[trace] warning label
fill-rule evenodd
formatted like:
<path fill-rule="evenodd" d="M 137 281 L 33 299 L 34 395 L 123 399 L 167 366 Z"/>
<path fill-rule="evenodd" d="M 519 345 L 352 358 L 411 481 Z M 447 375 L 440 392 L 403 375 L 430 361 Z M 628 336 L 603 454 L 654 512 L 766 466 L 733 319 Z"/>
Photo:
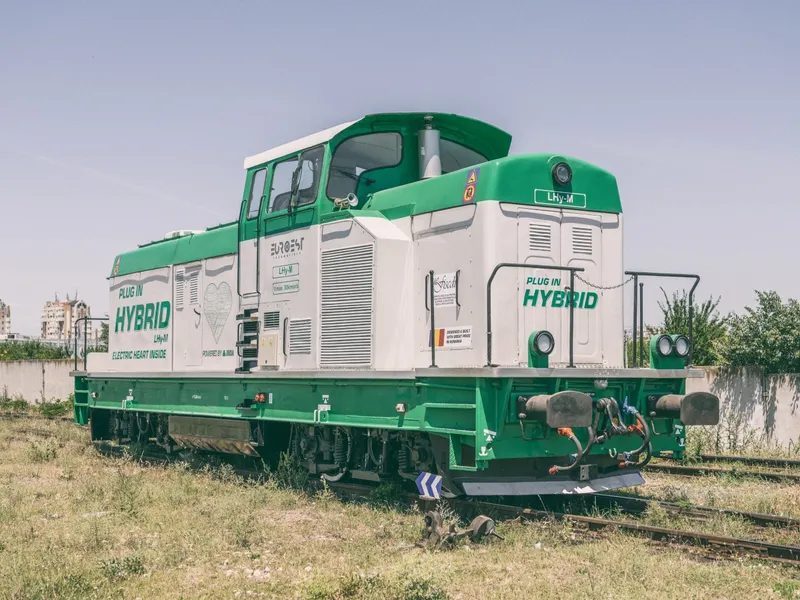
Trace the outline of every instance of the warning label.
<path fill-rule="evenodd" d="M 475 195 L 480 168 L 476 168 L 469 171 L 462 199 L 464 204 L 472 201 Z"/>
<path fill-rule="evenodd" d="M 437 348 L 470 348 L 472 345 L 471 340 L 472 328 L 471 327 L 442 328 L 433 330 L 433 340 Z M 431 345 L 429 339 L 429 347 Z"/>

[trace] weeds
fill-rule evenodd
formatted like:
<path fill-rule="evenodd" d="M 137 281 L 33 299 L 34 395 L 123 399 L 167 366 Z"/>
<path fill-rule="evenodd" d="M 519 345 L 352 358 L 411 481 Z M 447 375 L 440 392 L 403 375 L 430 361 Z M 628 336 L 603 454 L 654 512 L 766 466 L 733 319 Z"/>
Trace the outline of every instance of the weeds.
<path fill-rule="evenodd" d="M 368 500 L 370 505 L 376 508 L 383 509 L 402 509 L 405 505 L 405 495 L 402 486 L 397 483 L 390 483 L 381 483 L 370 495 Z"/>
<path fill-rule="evenodd" d="M 33 463 L 45 463 L 53 461 L 58 457 L 58 446 L 56 442 L 49 440 L 41 443 L 29 442 L 28 455 L 29 460 Z"/>
<path fill-rule="evenodd" d="M 73 413 L 73 401 L 70 399 L 63 401 L 54 400 L 42 402 L 36 406 L 36 410 L 44 417 L 49 418 L 53 418 L 65 416 Z"/>
<path fill-rule="evenodd" d="M 304 598 L 308 600 L 357 600 L 379 598 L 383 600 L 447 600 L 450 595 L 427 579 L 412 578 L 404 582 L 398 581 L 391 581 L 380 575 L 348 574 L 334 582 L 316 581 L 311 584 L 306 591 Z"/>
<path fill-rule="evenodd" d="M 309 474 L 297 458 L 287 453 L 281 453 L 277 469 L 271 475 L 271 481 L 280 489 L 303 491 L 307 488 Z"/>
<path fill-rule="evenodd" d="M 30 405 L 21 395 L 17 394 L 13 396 L 9 396 L 8 387 L 4 385 L 2 392 L 0 392 L 0 412 L 19 413 L 23 413 L 28 412 Z"/>
<path fill-rule="evenodd" d="M 101 561 L 101 571 L 106 578 L 113 581 L 117 581 L 128 578 L 132 576 L 140 575 L 144 574 L 145 570 L 141 559 L 136 556 L 129 556 L 121 558 L 116 558 L 109 560 Z"/>
<path fill-rule="evenodd" d="M 121 469 L 119 469 L 115 481 L 114 498 L 116 502 L 117 508 L 121 513 L 131 516 L 135 516 L 139 510 L 139 502 L 141 491 L 141 476 L 136 476 L 127 474 Z"/>

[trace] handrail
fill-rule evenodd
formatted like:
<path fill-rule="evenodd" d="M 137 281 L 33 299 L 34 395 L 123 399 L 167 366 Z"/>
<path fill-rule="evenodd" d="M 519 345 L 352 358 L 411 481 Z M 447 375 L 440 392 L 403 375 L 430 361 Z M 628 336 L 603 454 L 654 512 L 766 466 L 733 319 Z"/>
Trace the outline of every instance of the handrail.
<path fill-rule="evenodd" d="M 93 321 L 108 321 L 108 317 L 82 317 L 75 320 L 74 331 L 74 370 L 78 371 L 78 326 L 80 322 Z M 87 368 L 87 360 L 88 356 L 87 347 L 88 343 L 87 328 L 84 326 L 84 360 L 83 371 L 85 372 Z"/>
<path fill-rule="evenodd" d="M 625 271 L 625 274 L 633 276 L 634 280 L 634 315 L 633 338 L 634 343 L 633 354 L 633 358 L 635 366 L 641 366 L 644 356 L 643 316 L 639 314 L 640 326 L 641 330 L 639 333 L 641 344 L 638 354 L 639 360 L 637 364 L 637 347 L 640 341 L 637 341 L 636 318 L 637 285 L 639 277 L 691 278 L 695 280 L 689 292 L 688 299 L 688 314 L 689 318 L 688 327 L 688 337 L 690 341 L 688 357 L 687 358 L 687 367 L 692 367 L 693 343 L 692 337 L 693 325 L 693 300 L 695 289 L 699 284 L 700 276 L 695 274 L 671 273 L 652 272 L 642 271 Z M 639 295 L 640 312 L 643 312 L 643 304 L 641 300 L 643 293 L 643 283 Z"/>
<path fill-rule="evenodd" d="M 569 289 L 570 293 L 569 316 L 569 363 L 568 367 L 574 368 L 574 299 L 572 295 L 574 291 L 574 280 L 576 272 L 583 272 L 585 268 L 573 267 L 568 267 L 549 265 L 541 265 L 525 263 L 500 263 L 495 267 L 490 276 L 487 285 L 487 367 L 496 366 L 492 364 L 492 334 L 491 289 L 492 283 L 496 275 L 499 270 L 506 267 L 519 268 L 528 268 L 548 270 L 566 271 L 570 271 L 570 284 Z"/>
<path fill-rule="evenodd" d="M 435 355 L 435 348 L 436 344 L 435 335 L 435 322 L 434 318 L 435 312 L 435 275 L 434 270 L 430 270 L 428 275 L 426 277 L 426 305 L 430 299 L 430 305 L 429 309 L 430 315 L 430 333 L 431 355 L 431 368 L 436 368 Z M 428 291 L 428 281 L 430 281 L 430 286 Z"/>

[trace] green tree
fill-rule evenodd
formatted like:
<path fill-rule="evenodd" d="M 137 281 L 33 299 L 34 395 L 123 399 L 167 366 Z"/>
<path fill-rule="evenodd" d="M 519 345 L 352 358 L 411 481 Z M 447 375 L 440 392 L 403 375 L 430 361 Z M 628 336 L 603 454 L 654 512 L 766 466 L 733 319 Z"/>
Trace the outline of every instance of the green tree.
<path fill-rule="evenodd" d="M 6 342 L 0 343 L 0 361 L 5 360 L 52 360 L 69 358 L 73 355 L 67 344 L 61 345 L 50 345 L 34 340 L 22 341 Z"/>
<path fill-rule="evenodd" d="M 727 335 L 727 318 L 719 315 L 718 308 L 720 298 L 715 299 L 711 297 L 702 303 L 693 300 L 692 346 L 692 362 L 696 365 L 719 365 L 721 361 L 721 351 L 724 346 Z M 651 336 L 664 333 L 688 335 L 689 309 L 688 293 L 684 290 L 680 293 L 675 292 L 670 298 L 661 287 L 665 302 L 657 302 L 662 312 L 662 323 L 656 327 L 648 327 L 648 331 Z M 649 343 L 646 352 L 649 356 Z"/>
<path fill-rule="evenodd" d="M 784 302 L 776 291 L 756 291 L 757 303 L 756 308 L 746 307 L 743 315 L 733 314 L 730 319 L 730 329 L 727 342 L 722 349 L 722 356 L 725 364 L 732 366 L 754 365 L 762 367 L 766 373 L 800 373 L 800 301 L 791 298 Z"/>
<path fill-rule="evenodd" d="M 106 349 L 108 348 L 109 338 L 109 324 L 106 322 L 101 322 L 101 330 L 100 341 L 103 348 Z"/>

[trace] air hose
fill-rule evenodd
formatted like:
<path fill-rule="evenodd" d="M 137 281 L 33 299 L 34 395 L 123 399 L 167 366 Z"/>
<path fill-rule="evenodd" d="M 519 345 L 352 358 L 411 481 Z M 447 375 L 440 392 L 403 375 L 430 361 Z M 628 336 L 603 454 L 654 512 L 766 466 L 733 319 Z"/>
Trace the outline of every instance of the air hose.
<path fill-rule="evenodd" d="M 580 442 L 570 428 L 558 428 L 558 434 L 571 440 L 577 448 L 577 452 L 573 461 L 570 465 L 564 466 L 553 465 L 549 470 L 549 474 L 554 475 L 560 472 L 569 471 L 579 464 L 583 457 L 584 451 Z"/>

